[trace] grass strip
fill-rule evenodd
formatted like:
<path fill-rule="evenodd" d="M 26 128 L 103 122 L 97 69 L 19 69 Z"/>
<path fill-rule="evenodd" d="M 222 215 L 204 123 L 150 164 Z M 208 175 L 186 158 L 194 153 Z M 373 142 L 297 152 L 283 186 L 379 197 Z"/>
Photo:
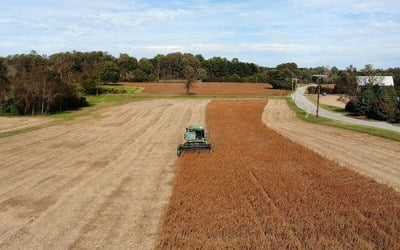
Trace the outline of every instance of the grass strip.
<path fill-rule="evenodd" d="M 297 115 L 301 120 L 313 123 L 319 124 L 346 129 L 364 133 L 384 138 L 395 141 L 400 142 L 400 133 L 388 130 L 371 127 L 347 123 L 330 119 L 323 117 L 317 117 L 313 114 L 309 114 L 307 115 L 305 111 L 296 106 L 292 98 L 288 97 L 286 99 L 289 106 L 292 110 L 296 112 Z"/>

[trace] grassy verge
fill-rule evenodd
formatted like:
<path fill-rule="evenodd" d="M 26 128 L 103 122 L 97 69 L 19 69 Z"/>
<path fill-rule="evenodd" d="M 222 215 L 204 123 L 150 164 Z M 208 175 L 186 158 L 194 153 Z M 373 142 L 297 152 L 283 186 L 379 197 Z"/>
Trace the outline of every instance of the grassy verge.
<path fill-rule="evenodd" d="M 86 96 L 86 98 L 89 104 L 89 106 L 95 106 L 102 105 L 111 104 L 129 101 L 146 98 L 148 96 L 143 95 L 121 94 L 101 94 L 103 95 L 93 96 Z"/>
<path fill-rule="evenodd" d="M 140 87 L 121 85 L 102 85 L 100 88 L 106 91 L 111 92 L 119 93 L 124 94 L 135 94 L 139 93 L 144 89 Z"/>
<path fill-rule="evenodd" d="M 49 124 L 46 124 L 34 126 L 29 127 L 15 130 L 6 132 L 1 132 L 0 134 L 0 138 L 3 138 L 18 135 L 34 131 L 47 127 L 53 124 L 51 123 L 47 123 Z"/>
<path fill-rule="evenodd" d="M 0 117 L 17 117 L 18 115 L 19 114 L 7 113 L 0 112 Z"/>
<path fill-rule="evenodd" d="M 75 110 L 64 111 L 43 116 L 38 116 L 44 119 L 49 119 L 49 122 L 41 125 L 28 127 L 7 132 L 0 132 L 0 138 L 14 136 L 34 131 L 50 126 L 59 124 L 63 124 L 65 122 L 72 122 L 79 121 L 87 119 L 95 119 L 101 117 L 101 113 L 96 111 L 105 107 L 119 104 L 137 100 L 142 100 L 146 98 L 146 96 L 125 94 L 121 95 L 113 94 L 103 94 L 105 95 L 93 96 L 86 96 L 87 100 L 89 103 L 89 107 L 86 107 Z M 18 117 L 18 115 L 3 114 L 6 116 L 14 117 Z"/>
<path fill-rule="evenodd" d="M 100 117 L 100 113 L 94 112 L 102 108 L 125 103 L 133 101 L 137 101 L 147 99 L 150 97 L 146 95 L 122 94 L 103 94 L 96 96 L 86 96 L 86 100 L 89 102 L 89 107 L 85 107 L 77 110 L 64 111 L 48 115 L 47 117 L 52 118 L 68 121 L 74 120 L 78 118 L 82 119 L 85 118 L 93 118 Z"/>
<path fill-rule="evenodd" d="M 313 123 L 319 124 L 346 129 L 369 134 L 376 136 L 382 137 L 387 139 L 400 142 L 400 133 L 383 129 L 346 123 L 322 117 L 316 117 L 315 115 L 309 114 L 306 117 L 306 112 L 296 106 L 293 100 L 289 97 L 287 97 L 287 102 L 289 106 L 292 110 L 296 112 L 297 116 L 302 120 Z"/>

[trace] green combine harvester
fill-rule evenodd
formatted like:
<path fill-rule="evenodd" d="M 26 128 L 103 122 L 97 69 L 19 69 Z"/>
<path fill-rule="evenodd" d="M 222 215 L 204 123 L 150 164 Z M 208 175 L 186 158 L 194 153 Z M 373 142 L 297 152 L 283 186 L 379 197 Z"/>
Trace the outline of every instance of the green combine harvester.
<path fill-rule="evenodd" d="M 184 137 L 185 143 L 179 145 L 177 149 L 177 155 L 179 156 L 184 152 L 202 152 L 200 151 L 210 152 L 212 151 L 211 146 L 206 140 L 205 132 L 204 128 L 200 125 L 191 125 L 186 128 L 186 131 Z"/>

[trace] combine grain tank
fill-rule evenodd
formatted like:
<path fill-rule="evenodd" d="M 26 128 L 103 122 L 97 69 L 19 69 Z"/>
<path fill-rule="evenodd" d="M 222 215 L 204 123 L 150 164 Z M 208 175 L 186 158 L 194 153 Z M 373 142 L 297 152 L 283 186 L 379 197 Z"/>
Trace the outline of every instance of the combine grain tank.
<path fill-rule="evenodd" d="M 200 151 L 210 152 L 212 151 L 211 146 L 212 145 L 208 143 L 206 139 L 205 132 L 204 128 L 200 125 L 191 125 L 186 128 L 186 133 L 185 131 L 184 138 L 185 142 L 184 143 L 179 145 L 177 149 L 177 154 L 179 157 L 182 153 L 187 152 L 202 152 Z"/>

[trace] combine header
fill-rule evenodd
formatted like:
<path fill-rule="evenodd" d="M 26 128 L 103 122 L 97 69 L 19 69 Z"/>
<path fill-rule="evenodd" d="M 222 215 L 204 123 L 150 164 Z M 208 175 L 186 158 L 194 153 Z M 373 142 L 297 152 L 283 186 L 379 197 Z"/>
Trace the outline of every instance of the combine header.
<path fill-rule="evenodd" d="M 184 135 L 185 144 L 180 144 L 177 149 L 177 155 L 179 156 L 184 152 L 198 152 L 200 151 L 211 152 L 211 144 L 209 144 L 206 140 L 204 128 L 200 125 L 191 125 L 186 128 L 186 132 Z"/>

